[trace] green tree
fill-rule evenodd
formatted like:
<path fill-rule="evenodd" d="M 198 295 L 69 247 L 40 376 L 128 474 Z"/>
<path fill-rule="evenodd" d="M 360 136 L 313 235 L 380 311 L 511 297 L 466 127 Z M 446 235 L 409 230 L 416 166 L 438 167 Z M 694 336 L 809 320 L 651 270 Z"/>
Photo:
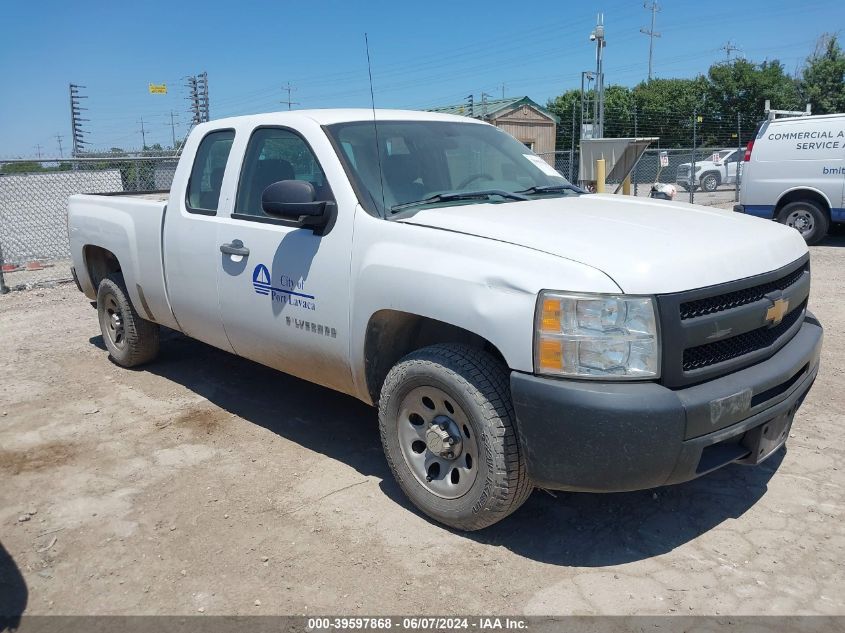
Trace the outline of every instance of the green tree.
<path fill-rule="evenodd" d="M 800 79 L 800 88 L 801 94 L 805 101 L 810 103 L 814 114 L 840 113 L 845 111 L 845 54 L 838 42 L 836 35 L 825 34 L 820 39 L 813 54 L 808 58 Z"/>
<path fill-rule="evenodd" d="M 659 146 L 665 148 L 688 147 L 692 145 L 693 133 L 693 114 L 701 116 L 702 124 L 697 124 L 697 128 L 701 134 L 703 122 L 711 119 L 712 105 L 707 98 L 709 84 L 705 77 L 700 76 L 693 79 L 656 79 L 638 84 L 632 91 L 632 108 L 636 106 L 637 124 L 637 135 L 643 137 L 659 137 Z M 697 144 L 702 145 L 700 139 Z"/>
<path fill-rule="evenodd" d="M 5 163 L 0 168 L 0 173 L 6 174 L 25 173 L 35 173 L 44 171 L 44 167 L 40 162 L 34 161 L 24 161 L 26 162 Z"/>

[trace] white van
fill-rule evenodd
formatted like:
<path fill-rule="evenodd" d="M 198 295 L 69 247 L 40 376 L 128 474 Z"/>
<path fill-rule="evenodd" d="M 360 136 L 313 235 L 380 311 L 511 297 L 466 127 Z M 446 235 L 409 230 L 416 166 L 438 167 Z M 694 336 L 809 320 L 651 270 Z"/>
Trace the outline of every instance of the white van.
<path fill-rule="evenodd" d="M 845 114 L 831 114 L 766 120 L 758 125 L 755 136 L 749 143 L 745 152 L 739 205 L 733 207 L 736 211 L 778 221 L 798 229 L 808 244 L 816 244 L 824 238 L 831 223 L 845 222 Z"/>

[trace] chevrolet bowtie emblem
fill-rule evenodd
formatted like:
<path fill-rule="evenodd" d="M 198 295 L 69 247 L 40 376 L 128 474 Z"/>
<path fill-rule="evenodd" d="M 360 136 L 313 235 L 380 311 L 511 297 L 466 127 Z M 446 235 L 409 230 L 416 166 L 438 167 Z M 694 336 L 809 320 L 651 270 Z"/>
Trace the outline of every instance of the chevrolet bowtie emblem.
<path fill-rule="evenodd" d="M 776 325 L 780 323 L 787 312 L 789 307 L 789 301 L 785 299 L 777 299 L 769 309 L 767 310 L 765 318 L 766 322 L 772 322 L 772 325 Z"/>

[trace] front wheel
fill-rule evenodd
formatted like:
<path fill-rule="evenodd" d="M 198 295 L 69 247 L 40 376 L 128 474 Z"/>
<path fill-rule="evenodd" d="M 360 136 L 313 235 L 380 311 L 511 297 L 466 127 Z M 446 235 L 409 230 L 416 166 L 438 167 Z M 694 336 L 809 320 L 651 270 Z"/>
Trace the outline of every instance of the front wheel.
<path fill-rule="evenodd" d="M 708 192 L 712 192 L 716 191 L 720 183 L 720 178 L 715 174 L 711 173 L 705 175 L 701 180 L 701 184 L 702 190 Z"/>
<path fill-rule="evenodd" d="M 821 241 L 827 234 L 829 223 L 826 213 L 815 203 L 808 201 L 797 201 L 785 205 L 778 215 L 778 221 L 799 231 L 809 246 Z"/>
<path fill-rule="evenodd" d="M 519 508 L 532 491 L 519 445 L 506 368 L 486 353 L 463 345 L 441 344 L 422 349 L 405 357 L 391 369 L 383 385 L 379 405 L 379 425 L 383 447 L 393 475 L 409 499 L 423 512 L 441 523 L 463 530 L 477 530 L 496 523 Z"/>

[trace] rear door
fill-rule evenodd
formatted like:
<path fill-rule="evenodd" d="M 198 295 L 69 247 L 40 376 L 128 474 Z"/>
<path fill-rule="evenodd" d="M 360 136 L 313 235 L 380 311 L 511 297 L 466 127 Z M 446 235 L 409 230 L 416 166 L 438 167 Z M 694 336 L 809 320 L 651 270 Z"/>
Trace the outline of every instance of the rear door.
<path fill-rule="evenodd" d="M 346 392 L 352 389 L 348 344 L 353 205 L 338 204 L 336 221 L 322 236 L 308 228 L 299 228 L 295 223 L 265 214 L 261 207 L 261 194 L 268 185 L 281 180 L 303 180 L 313 183 L 318 200 L 334 201 L 334 195 L 318 158 L 308 141 L 296 131 L 283 127 L 267 126 L 254 129 L 245 148 L 236 195 L 228 217 L 220 219 L 216 251 L 218 259 L 217 280 L 221 313 L 228 338 L 237 354 L 316 383 Z M 237 244 L 243 254 L 221 253 L 219 246 L 229 250 Z M 327 151 L 333 153 L 322 131 L 317 128 Z M 338 159 L 327 155 L 323 159 Z"/>
<path fill-rule="evenodd" d="M 166 214 L 163 243 L 168 297 L 174 314 L 182 331 L 192 337 L 228 351 L 232 349 L 226 337 L 219 311 L 217 291 L 217 270 L 220 253 L 217 240 L 218 212 L 221 202 L 222 185 L 235 137 L 235 129 L 209 130 L 193 147 L 191 139 L 184 150 L 186 156 L 195 155 L 186 186 L 179 190 L 178 177 L 174 179 L 174 187 Z M 140 258 L 149 254 L 139 253 Z"/>

